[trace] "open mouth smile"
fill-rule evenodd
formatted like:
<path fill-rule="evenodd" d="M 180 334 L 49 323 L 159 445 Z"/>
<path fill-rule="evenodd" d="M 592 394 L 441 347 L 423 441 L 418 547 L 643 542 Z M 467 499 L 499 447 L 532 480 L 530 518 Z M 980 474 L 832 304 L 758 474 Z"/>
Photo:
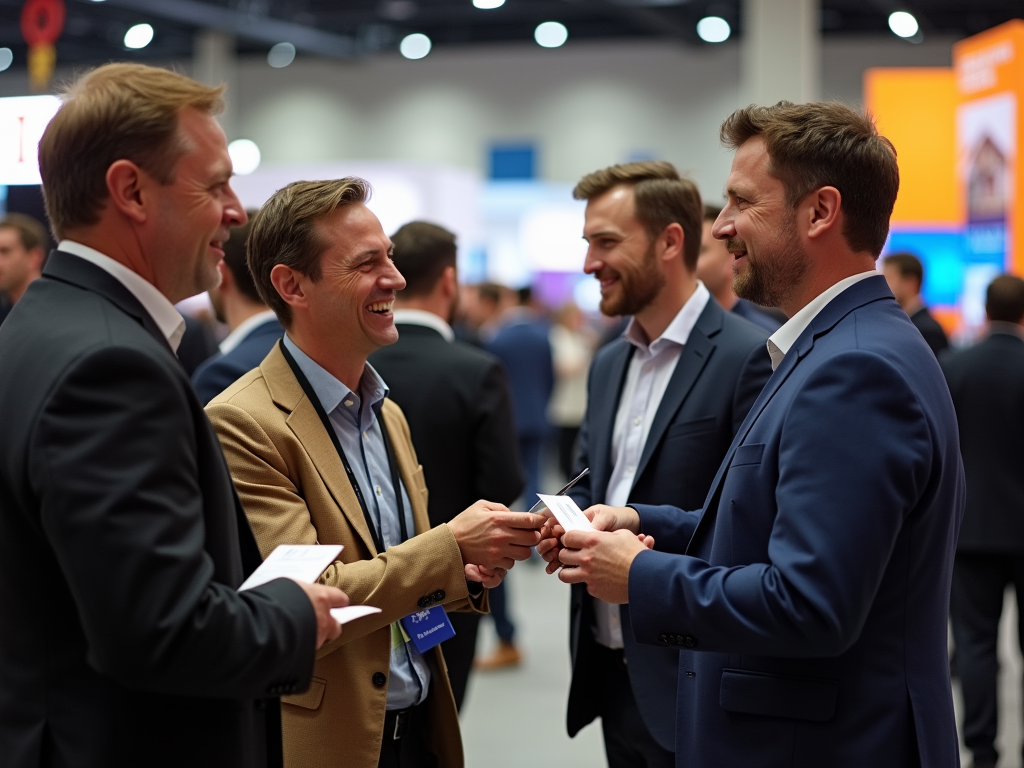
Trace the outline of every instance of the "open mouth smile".
<path fill-rule="evenodd" d="M 391 314 L 394 300 L 383 302 L 376 302 L 367 306 L 367 309 L 374 314 L 383 315 Z"/>

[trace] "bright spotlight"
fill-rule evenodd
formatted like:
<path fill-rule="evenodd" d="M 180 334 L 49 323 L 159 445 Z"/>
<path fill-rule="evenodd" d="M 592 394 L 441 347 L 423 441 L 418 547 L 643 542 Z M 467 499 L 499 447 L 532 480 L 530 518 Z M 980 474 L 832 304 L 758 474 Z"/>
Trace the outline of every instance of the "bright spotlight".
<path fill-rule="evenodd" d="M 236 139 L 227 146 L 232 162 L 234 172 L 239 175 L 248 175 L 257 169 L 261 161 L 261 153 L 256 143 L 248 139 Z"/>
<path fill-rule="evenodd" d="M 11 49 L 6 47 L 0 48 L 0 71 L 5 71 L 10 67 L 13 61 L 13 53 Z"/>
<path fill-rule="evenodd" d="M 140 23 L 129 28 L 124 37 L 124 44 L 126 48 L 133 49 L 142 49 L 149 45 L 154 36 L 154 29 L 149 23 Z"/>
<path fill-rule="evenodd" d="M 704 41 L 710 43 L 718 43 L 723 42 L 729 38 L 731 34 L 731 28 L 729 24 L 725 19 L 715 16 L 708 16 L 699 20 L 697 24 L 697 34 Z"/>
<path fill-rule="evenodd" d="M 503 6 L 506 0 L 473 0 L 474 7 L 485 10 L 489 9 L 493 9 Z"/>
<path fill-rule="evenodd" d="M 408 59 L 415 60 L 421 59 L 428 55 L 432 47 L 432 43 L 430 39 L 427 35 L 419 33 L 412 33 L 401 40 L 399 48 L 401 55 Z"/>
<path fill-rule="evenodd" d="M 898 11 L 891 14 L 888 19 L 888 23 L 892 32 L 898 36 L 904 38 L 910 38 L 915 36 L 919 30 L 919 25 L 915 17 L 910 13 L 902 11 Z"/>
<path fill-rule="evenodd" d="M 275 68 L 283 68 L 288 66 L 294 61 L 296 54 L 296 48 L 291 42 L 281 42 L 273 46 L 268 53 L 267 60 L 269 65 Z"/>
<path fill-rule="evenodd" d="M 534 35 L 536 43 L 545 48 L 556 48 L 561 46 L 567 41 L 568 35 L 568 30 L 564 25 L 558 22 L 548 21 L 540 24 L 536 27 Z"/>

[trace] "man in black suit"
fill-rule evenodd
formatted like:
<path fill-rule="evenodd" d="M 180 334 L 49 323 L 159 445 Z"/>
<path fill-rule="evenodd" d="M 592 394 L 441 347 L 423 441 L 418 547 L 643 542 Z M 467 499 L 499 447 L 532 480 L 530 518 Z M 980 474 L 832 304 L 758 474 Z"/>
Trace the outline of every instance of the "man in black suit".
<path fill-rule="evenodd" d="M 416 453 L 423 464 L 426 483 L 430 490 L 428 512 L 432 527 L 449 521 L 455 514 L 483 497 L 508 505 L 520 495 L 523 484 L 507 376 L 498 358 L 456 339 L 450 325 L 458 299 L 455 234 L 426 222 L 412 222 L 399 229 L 391 238 L 394 248 L 393 261 L 406 280 L 406 288 L 397 294 L 394 315 L 399 334 L 398 343 L 380 348 L 368 358 L 389 387 L 389 395 L 402 409 L 408 421 Z M 473 662 L 480 614 L 452 612 L 449 616 L 457 635 L 442 645 L 457 706 L 461 707 Z"/>
<path fill-rule="evenodd" d="M 589 244 L 584 270 L 601 282 L 601 311 L 608 316 L 634 316 L 623 337 L 603 347 L 596 355 L 588 378 L 588 408 L 580 433 L 576 471 L 589 466 L 590 474 L 569 493 L 580 507 L 685 499 L 685 504 L 700 507 L 736 431 L 771 373 L 766 330 L 722 308 L 695 274 L 701 242 L 702 202 L 696 186 L 667 162 L 640 162 L 606 168 L 582 178 L 573 195 L 587 201 L 584 235 Z M 591 597 L 582 583 L 572 586 L 570 629 L 573 670 L 567 720 L 570 737 L 599 716 L 610 768 L 674 766 L 678 650 L 636 643 L 629 626 L 628 606 L 612 605 Z"/>
<path fill-rule="evenodd" d="M 212 116 L 221 104 L 222 88 L 210 88 L 168 71 L 132 64 L 113 64 L 89 72 L 71 90 L 41 139 L 39 155 L 49 217 L 60 244 L 0 330 L 0 574 L 0 760 L 6 768 L 217 765 L 244 768 L 281 764 L 279 694 L 302 691 L 310 684 L 315 648 L 341 632 L 329 609 L 348 602 L 340 590 L 279 579 L 240 594 L 236 589 L 261 559 L 228 473 L 218 441 L 174 352 L 184 328 L 174 303 L 210 287 L 228 230 L 246 218 L 229 184 L 231 165 L 223 133 Z"/>
<path fill-rule="evenodd" d="M 882 263 L 882 270 L 889 287 L 898 302 L 921 333 L 934 354 L 938 356 L 949 347 L 949 341 L 943 328 L 924 305 L 921 295 L 924 273 L 921 261 L 911 253 L 895 253 L 886 257 Z"/>
<path fill-rule="evenodd" d="M 1011 584 L 1015 587 L 1020 615 L 1024 618 L 1024 429 L 1024 310 L 1024 279 L 1005 275 L 996 278 L 987 289 L 986 311 L 990 322 L 988 333 L 976 346 L 950 354 L 941 361 L 957 414 L 967 491 L 966 507 L 955 554 L 951 599 L 951 617 L 964 698 L 964 742 L 973 755 L 975 768 L 994 767 L 999 757 L 994 745 L 997 728 L 997 638 L 1005 588 Z M 1024 639 L 1019 626 L 1019 642 Z"/>
<path fill-rule="evenodd" d="M 220 283 L 208 293 L 218 320 L 227 324 L 230 332 L 219 345 L 219 352 L 200 365 L 192 375 L 192 382 L 204 405 L 246 373 L 259 365 L 284 333 L 283 328 L 276 316 L 260 298 L 246 262 L 246 245 L 249 229 L 249 222 L 232 231 L 229 239 L 224 245 L 224 257 L 218 265 Z M 250 217 L 255 214 L 247 211 Z"/>

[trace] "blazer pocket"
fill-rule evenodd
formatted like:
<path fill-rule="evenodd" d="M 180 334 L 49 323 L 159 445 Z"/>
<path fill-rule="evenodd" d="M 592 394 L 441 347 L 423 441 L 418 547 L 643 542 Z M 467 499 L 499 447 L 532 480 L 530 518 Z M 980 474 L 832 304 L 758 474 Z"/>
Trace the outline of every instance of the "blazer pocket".
<path fill-rule="evenodd" d="M 676 424 L 670 427 L 665 434 L 665 439 L 671 439 L 675 437 L 714 431 L 717 420 L 715 416 L 709 416 Z"/>
<path fill-rule="evenodd" d="M 826 722 L 834 716 L 839 684 L 832 681 L 784 676 L 738 669 L 723 669 L 720 692 L 720 704 L 723 710 L 736 713 L 795 719 L 816 722 Z"/>
<path fill-rule="evenodd" d="M 283 696 L 281 699 L 282 703 L 296 706 L 312 710 L 316 710 L 320 707 L 324 693 L 326 683 L 325 679 L 313 676 L 310 687 L 305 693 Z"/>
<path fill-rule="evenodd" d="M 762 459 L 765 446 L 764 444 L 750 444 L 737 447 L 730 465 L 732 467 L 738 466 L 760 464 Z"/>

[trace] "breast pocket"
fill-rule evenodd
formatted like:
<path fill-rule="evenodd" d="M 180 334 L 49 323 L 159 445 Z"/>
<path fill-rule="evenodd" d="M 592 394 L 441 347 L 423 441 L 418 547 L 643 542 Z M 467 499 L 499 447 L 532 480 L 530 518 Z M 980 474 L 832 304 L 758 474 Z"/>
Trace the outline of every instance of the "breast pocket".
<path fill-rule="evenodd" d="M 735 467 L 749 465 L 756 465 L 760 464 L 763 456 L 765 444 L 749 444 L 739 446 L 736 450 L 730 463 L 730 467 Z"/>
<path fill-rule="evenodd" d="M 678 423 L 673 425 L 665 432 L 665 439 L 670 440 L 675 438 L 712 432 L 716 429 L 717 420 L 715 416 L 709 416 Z"/>

